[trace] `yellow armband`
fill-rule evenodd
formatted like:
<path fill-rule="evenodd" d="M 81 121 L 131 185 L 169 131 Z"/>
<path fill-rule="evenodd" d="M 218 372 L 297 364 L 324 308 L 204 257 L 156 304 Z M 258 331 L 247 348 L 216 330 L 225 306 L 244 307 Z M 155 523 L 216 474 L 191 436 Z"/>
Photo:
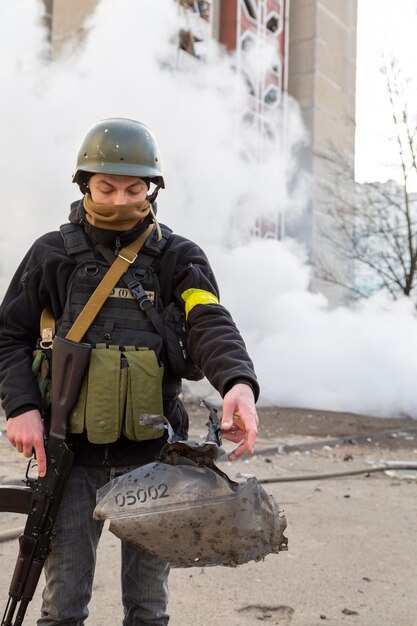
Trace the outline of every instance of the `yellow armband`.
<path fill-rule="evenodd" d="M 211 292 L 199 289 L 190 288 L 183 292 L 181 296 L 185 303 L 185 309 L 186 317 L 187 319 L 190 312 L 196 305 L 201 304 L 219 304 L 219 299 Z"/>

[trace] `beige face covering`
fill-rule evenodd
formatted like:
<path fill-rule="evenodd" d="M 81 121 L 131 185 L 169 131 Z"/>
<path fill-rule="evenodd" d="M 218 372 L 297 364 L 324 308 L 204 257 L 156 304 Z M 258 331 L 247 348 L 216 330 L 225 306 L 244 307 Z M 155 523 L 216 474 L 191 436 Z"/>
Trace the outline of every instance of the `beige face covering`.
<path fill-rule="evenodd" d="M 87 220 L 92 226 L 106 230 L 127 231 L 143 220 L 150 213 L 150 204 L 148 198 L 143 201 L 144 202 L 120 205 L 107 205 L 94 202 L 89 194 L 85 194 L 84 199 L 84 206 L 87 216 Z"/>

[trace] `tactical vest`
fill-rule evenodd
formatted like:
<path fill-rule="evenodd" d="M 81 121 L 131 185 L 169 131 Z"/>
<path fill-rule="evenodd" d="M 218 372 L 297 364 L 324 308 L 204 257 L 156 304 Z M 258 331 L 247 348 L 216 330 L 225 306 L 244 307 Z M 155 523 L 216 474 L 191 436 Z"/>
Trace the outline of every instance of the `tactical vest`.
<path fill-rule="evenodd" d="M 93 443 L 110 443 L 116 441 L 122 433 L 130 439 L 137 440 L 158 438 L 164 433 L 163 410 L 163 398 L 177 396 L 181 389 L 181 380 L 175 379 L 168 383 L 168 376 L 165 349 L 162 339 L 121 278 L 84 336 L 83 341 L 93 345 L 91 361 L 78 401 L 70 419 L 70 433 L 82 433 L 86 428 L 88 440 Z M 60 227 L 67 253 L 76 260 L 76 265 L 67 284 L 67 297 L 62 317 L 57 323 L 57 335 L 64 337 L 108 270 L 109 265 L 104 258 L 95 255 L 89 239 L 80 225 L 66 224 Z M 161 254 L 172 231 L 167 227 L 161 224 L 162 240 L 157 242 L 152 233 L 129 269 L 142 285 L 159 313 L 163 311 L 158 277 L 151 263 Z"/>

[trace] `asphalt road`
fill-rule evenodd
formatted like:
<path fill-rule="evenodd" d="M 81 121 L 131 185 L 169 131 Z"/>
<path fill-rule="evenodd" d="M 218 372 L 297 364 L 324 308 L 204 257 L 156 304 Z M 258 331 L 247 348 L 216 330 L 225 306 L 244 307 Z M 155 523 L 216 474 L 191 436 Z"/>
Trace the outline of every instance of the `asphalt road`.
<path fill-rule="evenodd" d="M 275 497 L 287 519 L 288 552 L 266 556 L 264 561 L 233 568 L 216 567 L 173 570 L 170 579 L 170 613 L 172 626 L 254 626 L 260 623 L 285 626 L 415 626 L 417 611 L 416 553 L 417 549 L 416 512 L 416 472 L 405 474 L 366 473 L 366 469 L 383 460 L 391 460 L 417 462 L 417 422 L 406 418 L 391 420 L 313 410 L 272 407 L 260 409 L 261 426 L 256 455 L 252 458 L 218 464 L 230 477 L 242 480 L 253 474 L 257 479 L 335 473 L 364 469 L 361 475 L 327 479 L 266 484 L 264 488 Z M 90 617 L 86 623 L 92 626 L 114 626 L 122 623 L 119 587 L 119 542 L 110 532 L 104 532 L 100 547 Z M 2 483 L 21 478 L 26 464 L 9 445 L 4 435 L 0 439 L 0 475 Z M 17 554 L 17 540 L 0 543 L 0 588 L 5 604 L 10 577 Z M 201 442 L 205 435 L 206 414 L 196 404 L 190 403 L 191 437 Z M 40 599 L 40 588 L 28 609 L 26 624 L 35 625 Z M 20 526 L 22 516 L 0 514 L 0 529 Z"/>

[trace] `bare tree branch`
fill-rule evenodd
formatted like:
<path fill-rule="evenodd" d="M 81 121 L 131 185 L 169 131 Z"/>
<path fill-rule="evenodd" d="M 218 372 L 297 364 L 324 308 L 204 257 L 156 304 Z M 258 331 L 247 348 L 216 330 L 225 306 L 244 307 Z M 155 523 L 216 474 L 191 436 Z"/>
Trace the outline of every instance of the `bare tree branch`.
<path fill-rule="evenodd" d="M 346 288 L 360 298 L 379 290 L 384 290 L 394 298 L 405 295 L 413 298 L 417 306 L 417 194 L 410 193 L 409 184 L 411 175 L 417 178 L 417 124 L 410 113 L 399 67 L 394 60 L 382 67 L 394 129 L 394 148 L 399 164 L 401 184 L 390 180 L 386 183 L 372 182 L 360 185 L 353 180 L 351 162 L 333 146 L 318 156 L 326 161 L 333 174 L 331 182 L 323 184 L 327 199 L 324 212 L 326 216 L 320 230 L 321 237 L 336 250 L 339 256 L 354 264 L 357 269 L 356 275 L 344 277 L 336 274 L 332 260 L 326 261 L 325 257 L 316 260 L 315 266 L 320 278 Z"/>

